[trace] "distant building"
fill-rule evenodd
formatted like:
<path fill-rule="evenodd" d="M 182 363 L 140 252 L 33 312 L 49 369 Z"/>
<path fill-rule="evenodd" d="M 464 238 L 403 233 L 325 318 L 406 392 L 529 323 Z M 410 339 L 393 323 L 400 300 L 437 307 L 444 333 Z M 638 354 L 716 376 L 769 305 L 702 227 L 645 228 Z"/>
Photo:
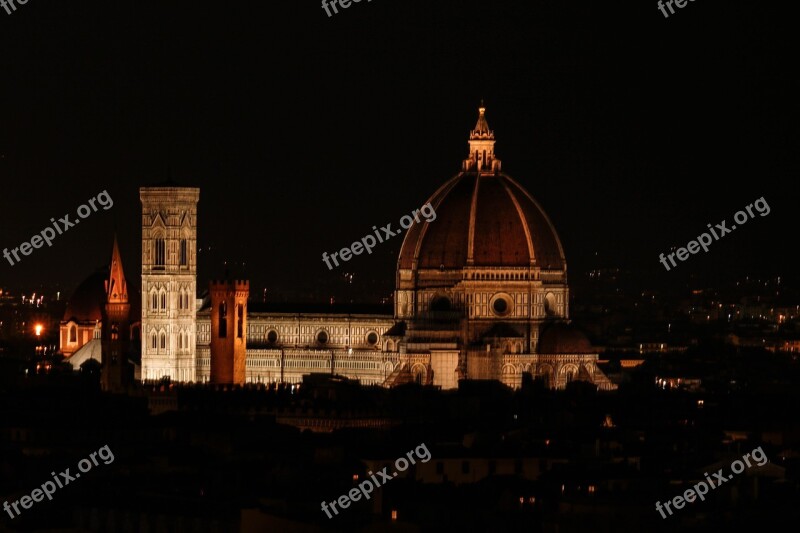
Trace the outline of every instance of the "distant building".
<path fill-rule="evenodd" d="M 60 324 L 60 350 L 67 359 L 94 339 L 100 339 L 101 325 L 103 313 L 103 306 L 105 301 L 104 284 L 109 275 L 109 269 L 104 267 L 93 274 L 81 283 L 67 303 L 63 319 Z"/>
<path fill-rule="evenodd" d="M 767 349 L 773 352 L 800 353 L 800 339 L 795 339 L 793 340 L 779 340 L 775 342 L 773 346 L 766 347 Z"/>
<path fill-rule="evenodd" d="M 84 280 L 69 300 L 60 327 L 60 351 L 76 371 L 91 360 L 101 367 L 101 382 L 105 390 L 120 390 L 139 378 L 140 342 L 139 300 L 130 297 L 117 241 L 115 237 L 110 265 L 99 270 Z"/>

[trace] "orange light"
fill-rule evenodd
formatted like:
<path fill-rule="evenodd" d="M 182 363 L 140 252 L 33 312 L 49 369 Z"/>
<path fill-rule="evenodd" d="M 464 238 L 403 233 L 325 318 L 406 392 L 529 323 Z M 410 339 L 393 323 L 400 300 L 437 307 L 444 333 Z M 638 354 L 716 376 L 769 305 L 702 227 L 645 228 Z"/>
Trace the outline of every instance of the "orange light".
<path fill-rule="evenodd" d="M 391 517 L 392 521 L 396 521 L 397 519 L 397 510 L 392 510 L 391 513 Z"/>
<path fill-rule="evenodd" d="M 40 324 L 36 324 L 35 327 L 35 334 L 38 336 L 40 336 L 43 329 L 43 326 Z"/>

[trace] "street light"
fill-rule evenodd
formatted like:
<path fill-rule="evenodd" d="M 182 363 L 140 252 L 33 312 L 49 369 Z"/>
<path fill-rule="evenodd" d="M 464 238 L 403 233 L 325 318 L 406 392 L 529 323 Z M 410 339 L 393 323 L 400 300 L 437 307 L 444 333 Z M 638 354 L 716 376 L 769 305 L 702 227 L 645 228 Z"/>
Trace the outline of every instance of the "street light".
<path fill-rule="evenodd" d="M 43 352 L 41 345 L 39 344 L 40 340 L 40 337 L 43 329 L 43 325 L 39 323 L 37 323 L 34 327 L 35 333 L 37 338 L 37 342 L 36 351 L 37 353 L 42 352 Z"/>

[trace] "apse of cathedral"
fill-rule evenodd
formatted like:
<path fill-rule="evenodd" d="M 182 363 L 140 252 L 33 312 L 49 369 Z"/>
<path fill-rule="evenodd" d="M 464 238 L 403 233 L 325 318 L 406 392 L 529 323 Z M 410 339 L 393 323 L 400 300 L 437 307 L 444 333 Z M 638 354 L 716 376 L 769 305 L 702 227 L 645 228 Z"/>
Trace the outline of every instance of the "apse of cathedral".
<path fill-rule="evenodd" d="M 105 291 L 95 291 L 99 304 L 82 314 L 69 311 L 94 298 L 87 291 L 96 290 L 96 280 L 78 290 L 62 324 L 61 349 L 75 367 L 89 358 L 118 362 L 120 353 L 119 336 L 141 331 L 141 362 L 136 369 L 136 379 L 229 384 L 301 382 L 303 375 L 318 373 L 341 375 L 368 385 L 391 387 L 412 382 L 448 389 L 457 388 L 459 380 L 496 380 L 517 389 L 525 376 L 541 379 L 548 387 L 562 389 L 573 379 L 589 382 L 604 390 L 616 388 L 597 366 L 598 355 L 584 335 L 570 325 L 567 262 L 558 234 L 543 209 L 525 188 L 503 171 L 495 150 L 495 136 L 480 105 L 477 122 L 468 139 L 469 152 L 456 175 L 443 183 L 428 199 L 438 216 L 435 222 L 414 225 L 407 232 L 398 257 L 393 315 L 323 312 L 306 309 L 263 309 L 248 307 L 249 285 L 246 280 L 214 280 L 207 286 L 209 298 L 197 299 L 197 224 L 200 189 L 170 186 L 141 188 L 142 224 L 142 322 L 126 320 L 127 291 L 116 244 Z M 119 376 L 110 378 L 110 385 L 125 380 Z M 117 333 L 103 333 L 106 328 L 117 328 Z"/>

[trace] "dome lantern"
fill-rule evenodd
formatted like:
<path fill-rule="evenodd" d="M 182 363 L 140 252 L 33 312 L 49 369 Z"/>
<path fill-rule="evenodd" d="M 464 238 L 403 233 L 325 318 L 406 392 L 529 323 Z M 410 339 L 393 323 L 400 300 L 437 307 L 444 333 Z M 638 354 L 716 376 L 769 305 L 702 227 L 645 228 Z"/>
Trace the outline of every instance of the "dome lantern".
<path fill-rule="evenodd" d="M 495 141 L 494 132 L 490 130 L 485 115 L 486 109 L 482 100 L 479 109 L 479 116 L 474 130 L 470 131 L 469 144 L 469 157 L 463 161 L 462 170 L 467 171 L 474 171 L 490 173 L 500 171 L 501 165 L 500 160 L 495 158 L 494 151 L 494 147 Z"/>

